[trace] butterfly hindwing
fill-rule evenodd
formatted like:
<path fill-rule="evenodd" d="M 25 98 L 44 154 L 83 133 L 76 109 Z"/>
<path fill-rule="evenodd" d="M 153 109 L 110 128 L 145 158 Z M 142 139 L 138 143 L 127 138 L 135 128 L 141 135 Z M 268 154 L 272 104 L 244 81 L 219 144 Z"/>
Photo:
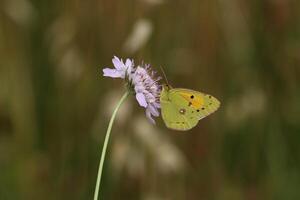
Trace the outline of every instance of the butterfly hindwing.
<path fill-rule="evenodd" d="M 175 104 L 171 102 L 163 102 L 161 103 L 163 108 L 161 111 L 162 111 L 162 117 L 167 127 L 171 129 L 180 130 L 188 130 L 192 128 L 197 125 L 198 121 L 198 119 L 196 116 L 192 116 L 188 114 L 192 112 L 193 111 L 189 108 L 185 108 L 177 104 Z"/>

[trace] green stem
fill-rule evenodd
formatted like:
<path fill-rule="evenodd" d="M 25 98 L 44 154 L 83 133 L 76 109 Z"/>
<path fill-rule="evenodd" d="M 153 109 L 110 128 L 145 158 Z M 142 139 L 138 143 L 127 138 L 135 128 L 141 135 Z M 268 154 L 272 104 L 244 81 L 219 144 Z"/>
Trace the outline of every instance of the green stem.
<path fill-rule="evenodd" d="M 119 109 L 121 105 L 128 96 L 129 95 L 129 91 L 128 91 L 122 96 L 121 100 L 118 103 L 113 113 L 109 123 L 105 138 L 100 161 L 99 166 L 97 178 L 95 191 L 94 194 L 94 200 L 98 200 L 98 196 L 100 187 L 101 179 L 105 157 L 108 143 L 112 127 L 116 114 Z"/>

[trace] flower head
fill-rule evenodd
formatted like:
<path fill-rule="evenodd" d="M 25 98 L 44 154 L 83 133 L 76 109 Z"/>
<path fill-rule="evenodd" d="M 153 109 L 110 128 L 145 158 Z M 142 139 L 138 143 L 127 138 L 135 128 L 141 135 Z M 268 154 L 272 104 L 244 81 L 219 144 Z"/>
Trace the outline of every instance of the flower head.
<path fill-rule="evenodd" d="M 127 59 L 125 63 L 122 60 L 115 56 L 112 60 L 114 65 L 115 69 L 107 68 L 103 69 L 104 76 L 115 78 L 121 78 L 127 81 L 127 84 L 130 88 L 135 93 L 136 99 L 140 105 L 146 109 L 146 115 L 149 120 L 153 123 L 155 123 L 152 116 L 158 117 L 159 115 L 158 109 L 160 108 L 159 97 L 160 92 L 161 88 L 158 82 L 161 78 L 154 78 L 155 72 L 151 70 L 150 65 L 143 65 L 135 67 L 132 60 Z"/>

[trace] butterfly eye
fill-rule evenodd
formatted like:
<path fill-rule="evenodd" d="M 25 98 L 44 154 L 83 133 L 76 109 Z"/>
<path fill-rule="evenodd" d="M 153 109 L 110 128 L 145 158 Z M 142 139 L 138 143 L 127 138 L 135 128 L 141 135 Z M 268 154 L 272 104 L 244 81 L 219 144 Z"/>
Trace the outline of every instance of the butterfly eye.
<path fill-rule="evenodd" d="M 194 97 L 194 95 L 191 95 L 190 98 L 193 99 Z"/>
<path fill-rule="evenodd" d="M 171 89 L 170 88 L 168 84 L 164 84 L 163 87 L 164 88 L 167 90 Z"/>

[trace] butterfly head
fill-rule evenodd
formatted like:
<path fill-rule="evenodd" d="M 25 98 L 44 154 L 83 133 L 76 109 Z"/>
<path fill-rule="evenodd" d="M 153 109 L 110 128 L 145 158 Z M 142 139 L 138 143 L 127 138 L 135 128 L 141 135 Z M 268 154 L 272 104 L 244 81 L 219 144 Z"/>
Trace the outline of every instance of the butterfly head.
<path fill-rule="evenodd" d="M 168 95 L 171 88 L 171 86 L 167 84 L 162 84 L 162 89 L 160 95 L 160 99 L 161 103 L 163 101 L 168 101 L 169 99 Z"/>
<path fill-rule="evenodd" d="M 168 84 L 162 84 L 162 90 L 165 91 L 169 91 L 172 87 Z"/>

